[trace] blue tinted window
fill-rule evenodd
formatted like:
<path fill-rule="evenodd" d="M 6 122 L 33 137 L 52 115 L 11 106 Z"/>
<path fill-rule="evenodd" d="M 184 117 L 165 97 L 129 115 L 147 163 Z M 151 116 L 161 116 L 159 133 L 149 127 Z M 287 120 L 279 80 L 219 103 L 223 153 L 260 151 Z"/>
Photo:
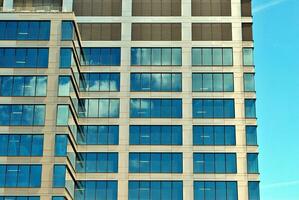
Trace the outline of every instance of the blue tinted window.
<path fill-rule="evenodd" d="M 248 181 L 248 199 L 251 200 L 260 200 L 260 193 L 259 186 L 259 182 L 254 181 L 250 181 L 249 183 Z"/>
<path fill-rule="evenodd" d="M 232 66 L 233 64 L 233 53 L 232 48 L 192 48 L 192 65 L 195 66 Z"/>
<path fill-rule="evenodd" d="M 234 118 L 235 116 L 234 100 L 232 99 L 193 99 L 193 117 L 196 118 Z"/>
<path fill-rule="evenodd" d="M 119 127 L 117 126 L 111 126 L 104 125 L 100 126 L 82 126 L 80 127 L 81 131 L 77 134 L 78 143 L 80 144 L 93 145 L 91 144 L 104 145 L 116 145 L 118 144 L 119 136 Z"/>
<path fill-rule="evenodd" d="M 84 199 L 103 200 L 117 200 L 117 196 L 118 190 L 117 181 L 78 181 L 76 185 L 75 186 L 75 199 Z"/>
<path fill-rule="evenodd" d="M 256 100 L 254 99 L 245 99 L 245 118 L 256 118 L 256 108 L 255 104 Z"/>
<path fill-rule="evenodd" d="M 135 118 L 181 118 L 182 116 L 182 100 L 180 99 L 131 99 L 130 104 L 130 117 Z"/>
<path fill-rule="evenodd" d="M 257 145 L 257 127 L 255 126 L 246 126 L 246 144 L 249 145 Z"/>
<path fill-rule="evenodd" d="M 253 48 L 243 48 L 243 65 L 246 66 L 250 66 L 254 65 L 253 52 Z"/>
<path fill-rule="evenodd" d="M 120 66 L 120 59 L 121 57 L 120 52 L 120 48 L 88 48 L 87 47 L 83 48 L 83 54 L 81 57 L 81 65 L 102 66 Z"/>
<path fill-rule="evenodd" d="M 0 63 L 0 68 L 47 68 L 48 66 L 48 59 L 49 49 L 47 48 L 0 48 L 0 60 L 2 60 Z"/>
<path fill-rule="evenodd" d="M 181 56 L 182 58 L 181 48 L 131 48 L 131 65 L 134 66 L 181 66 Z"/>
<path fill-rule="evenodd" d="M 66 170 L 66 166 L 64 165 L 54 165 L 53 174 L 53 186 L 54 188 L 59 187 L 57 188 L 61 187 L 65 187 Z"/>
<path fill-rule="evenodd" d="M 58 105 L 57 108 L 57 112 L 56 125 L 68 125 L 69 115 L 69 106 L 67 105 Z"/>
<path fill-rule="evenodd" d="M 116 153 L 81 153 L 77 156 L 76 167 L 76 171 L 78 172 L 93 173 L 97 172 L 106 173 L 117 173 L 118 171 L 118 154 Z"/>
<path fill-rule="evenodd" d="M 83 91 L 119 91 L 120 89 L 120 74 L 118 73 L 86 73 L 82 75 L 84 76 L 84 82 L 81 81 L 80 83 L 80 87 L 82 90 Z"/>
<path fill-rule="evenodd" d="M 0 76 L 0 96 L 46 96 L 47 90 L 47 77 L 45 76 Z"/>
<path fill-rule="evenodd" d="M 255 91 L 255 83 L 254 76 L 256 76 L 252 73 L 244 73 L 244 91 L 252 92 Z"/>
<path fill-rule="evenodd" d="M 0 118 L 0 126 L 8 125 L 15 126 L 32 126 L 36 125 L 37 126 L 44 125 L 45 113 L 45 106 L 43 105 L 18 105 L 14 104 L 16 105 L 0 105 L 0 114 L 2 118 Z M 4 112 L 6 113 L 1 113 Z"/>
<path fill-rule="evenodd" d="M 235 131 L 235 127 L 233 126 L 193 126 L 193 145 L 235 145 L 236 143 Z"/>
<path fill-rule="evenodd" d="M 129 158 L 129 172 L 132 173 L 182 173 L 182 153 L 130 153 Z"/>
<path fill-rule="evenodd" d="M 256 153 L 248 153 L 247 156 L 247 172 L 250 173 L 259 173 L 258 164 L 258 154 Z"/>
<path fill-rule="evenodd" d="M 0 40 L 49 40 L 50 36 L 50 21 L 0 21 L 0 30 L 1 28 L 0 36 Z"/>
<path fill-rule="evenodd" d="M 54 197 L 53 195 L 52 200 L 65 200 L 65 197 L 61 196 L 56 196 Z"/>
<path fill-rule="evenodd" d="M 71 81 L 70 76 L 59 76 L 58 83 L 58 96 L 69 96 L 70 94 L 71 89 L 70 91 L 70 89 L 71 85 L 70 87 Z"/>
<path fill-rule="evenodd" d="M 118 118 L 119 116 L 119 99 L 81 99 L 80 104 L 85 106 L 85 108 L 84 112 L 79 111 L 80 113 L 79 112 L 80 117 L 97 118 Z"/>
<path fill-rule="evenodd" d="M 129 181 L 129 200 L 149 200 L 153 199 L 158 200 L 182 200 L 183 198 L 183 185 L 182 181 Z"/>
<path fill-rule="evenodd" d="M 71 21 L 62 21 L 61 28 L 61 40 L 72 40 L 73 38 L 74 31 L 73 28 L 73 22 Z"/>
<path fill-rule="evenodd" d="M 55 138 L 55 156 L 67 156 L 67 149 L 68 139 L 67 135 L 56 135 Z"/>
<path fill-rule="evenodd" d="M 0 152 L 0 156 L 42 156 L 43 154 L 43 136 L 41 135 L 5 135 L 1 134 L 0 137 L 0 146 L 1 144 Z"/>
<path fill-rule="evenodd" d="M 73 52 L 72 48 L 61 48 L 60 51 L 60 68 L 70 68 L 72 63 L 72 60 Z"/>
<path fill-rule="evenodd" d="M 181 74 L 172 74 L 162 73 L 164 74 L 158 73 L 153 74 L 149 73 L 132 73 L 131 76 L 131 91 L 157 91 L 180 92 L 181 90 L 181 82 L 182 84 L 181 78 Z"/>
<path fill-rule="evenodd" d="M 40 187 L 41 181 L 41 165 L 0 165 L 0 187 L 8 188 L 11 187 L 22 187 L 33 188 Z"/>
<path fill-rule="evenodd" d="M 193 157 L 194 161 L 194 173 L 235 173 L 237 172 L 236 165 L 236 154 L 232 153 L 194 153 Z"/>
<path fill-rule="evenodd" d="M 193 92 L 232 92 L 234 87 L 233 76 L 234 75 L 230 73 L 222 74 L 217 73 L 211 74 L 193 73 L 192 76 L 192 84 Z"/>
<path fill-rule="evenodd" d="M 182 127 L 180 126 L 160 126 L 156 125 L 158 126 L 130 126 L 130 144 L 133 145 L 181 145 L 182 143 Z"/>
<path fill-rule="evenodd" d="M 215 181 L 217 182 L 211 181 L 195 181 L 194 184 L 194 200 L 236 200 L 238 199 L 237 186 L 237 182 L 233 182 Z"/>

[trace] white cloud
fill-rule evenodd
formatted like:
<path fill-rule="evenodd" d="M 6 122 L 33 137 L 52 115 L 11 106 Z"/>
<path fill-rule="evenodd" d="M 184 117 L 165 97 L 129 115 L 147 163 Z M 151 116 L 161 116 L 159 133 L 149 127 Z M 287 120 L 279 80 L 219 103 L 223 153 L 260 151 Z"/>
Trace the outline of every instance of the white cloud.
<path fill-rule="evenodd" d="M 290 186 L 294 186 L 299 185 L 299 180 L 294 180 L 296 181 L 291 181 L 281 182 L 269 184 L 263 186 L 261 187 L 265 189 L 272 188 L 277 188 Z"/>
<path fill-rule="evenodd" d="M 253 9 L 253 13 L 257 13 L 267 9 L 271 7 L 275 6 L 282 3 L 286 1 L 287 0 L 269 0 L 271 1 L 255 6 Z"/>

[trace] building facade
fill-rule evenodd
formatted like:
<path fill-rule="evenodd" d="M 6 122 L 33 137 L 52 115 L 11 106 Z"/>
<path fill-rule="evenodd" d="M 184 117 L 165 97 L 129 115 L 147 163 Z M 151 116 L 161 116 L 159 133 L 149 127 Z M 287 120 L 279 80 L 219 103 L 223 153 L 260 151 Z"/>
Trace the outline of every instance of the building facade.
<path fill-rule="evenodd" d="M 259 182 L 255 83 L 254 76 L 251 0 L 4 0 L 0 1 L 0 200 L 63 200 L 194 200 L 259 200 Z"/>

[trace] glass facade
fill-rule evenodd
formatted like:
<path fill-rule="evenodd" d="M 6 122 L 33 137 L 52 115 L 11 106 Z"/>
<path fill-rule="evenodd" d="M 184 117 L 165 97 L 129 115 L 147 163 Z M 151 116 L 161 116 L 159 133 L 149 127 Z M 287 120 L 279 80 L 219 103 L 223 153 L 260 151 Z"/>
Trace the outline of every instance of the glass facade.
<path fill-rule="evenodd" d="M 193 99 L 193 117 L 196 118 L 235 118 L 235 111 L 234 100 L 232 99 Z"/>
<path fill-rule="evenodd" d="M 90 145 L 117 145 L 119 142 L 119 126 L 117 125 L 108 125 L 94 126 L 91 125 L 87 126 L 82 126 L 79 128 L 83 131 L 77 133 L 77 139 L 79 144 Z"/>
<path fill-rule="evenodd" d="M 117 200 L 118 189 L 118 185 L 117 181 L 78 181 L 75 188 L 75 199 L 80 200 L 90 199 L 95 200 Z"/>
<path fill-rule="evenodd" d="M 181 118 L 182 116 L 182 100 L 180 99 L 131 99 L 130 102 L 130 117 L 133 118 Z"/>
<path fill-rule="evenodd" d="M 130 153 L 129 156 L 129 172 L 132 173 L 182 173 L 183 169 L 182 157 L 182 153 Z"/>
<path fill-rule="evenodd" d="M 255 79 L 252 41 L 243 41 L 235 35 L 249 34 L 251 27 L 246 27 L 247 32 L 223 21 L 232 17 L 230 11 L 240 9 L 244 2 L 234 3 L 229 0 L 215 0 L 193 0 L 189 5 L 182 0 L 133 0 L 131 5 L 124 5 L 121 0 L 74 0 L 73 4 L 57 0 L 5 0 L 0 27 L 0 127 L 0 187 L 2 191 L 0 200 L 35 200 L 42 199 L 63 200 L 67 199 L 82 200 L 115 200 L 119 199 L 140 200 L 239 200 L 259 200 L 259 182 Z M 123 15 L 137 18 L 133 25 Z M 85 13 L 77 25 L 76 13 Z M 180 16 L 190 9 L 191 17 Z M 14 13 L 11 7 L 21 11 L 37 11 Z M 143 16 L 154 16 L 152 22 Z M 204 23 L 197 23 L 204 18 L 209 20 Z M 89 12 L 98 17 L 90 18 Z M 104 23 L 99 16 L 105 16 Z"/>
<path fill-rule="evenodd" d="M 130 140 L 130 145 L 182 145 L 182 137 L 183 135 L 182 130 L 182 126 L 176 125 L 171 125 L 173 126 L 167 125 L 131 125 L 130 128 L 130 135 L 129 142 Z"/>
<path fill-rule="evenodd" d="M 238 200 L 237 182 L 229 181 L 228 182 L 222 181 L 195 181 L 194 184 L 194 200 Z"/>
<path fill-rule="evenodd" d="M 111 153 L 113 152 L 105 153 L 92 153 L 88 152 L 90 153 L 78 153 L 76 161 L 76 171 L 82 173 L 117 173 L 118 171 L 118 153 Z"/>
<path fill-rule="evenodd" d="M 49 40 L 50 38 L 50 21 L 28 21 L 22 20 L 18 21 L 14 21 L 8 20 L 10 21 L 5 21 L 1 20 L 0 23 L 0 40 Z"/>
<path fill-rule="evenodd" d="M 0 96 L 46 96 L 47 92 L 47 77 L 45 76 L 0 76 Z"/>
<path fill-rule="evenodd" d="M 229 73 L 226 74 L 216 73 L 211 74 L 207 73 L 193 73 L 192 76 L 192 88 L 193 92 L 233 92 L 234 88 L 233 74 Z"/>
<path fill-rule="evenodd" d="M 0 156 L 29 156 L 34 157 L 43 155 L 43 135 L 17 134 L 0 134 Z"/>
<path fill-rule="evenodd" d="M 10 105 L 5 105 L 1 104 L 0 107 L 0 126 L 43 126 L 45 122 L 45 105 L 20 105 L 16 104 Z"/>
<path fill-rule="evenodd" d="M 2 165 L 1 163 L 0 168 L 0 188 L 40 188 L 41 184 L 41 175 L 42 169 L 41 165 Z"/>
<path fill-rule="evenodd" d="M 200 125 L 196 125 L 194 126 L 193 127 L 193 145 L 205 145 L 210 146 L 208 145 L 223 146 L 232 146 L 236 145 L 236 133 L 235 126 L 216 126 Z"/>
<path fill-rule="evenodd" d="M 139 48 L 135 47 L 137 48 L 131 48 L 131 65 L 134 66 L 181 66 L 182 64 L 182 55 L 181 48 Z"/>
<path fill-rule="evenodd" d="M 233 49 L 231 48 L 192 48 L 192 65 L 195 66 L 232 66 L 233 64 Z"/>
<path fill-rule="evenodd" d="M 251 174 L 255 174 L 259 173 L 258 162 L 258 154 L 256 153 L 248 153 L 247 156 L 247 173 Z"/>
<path fill-rule="evenodd" d="M 249 181 L 248 184 L 248 200 L 260 200 L 260 196 L 259 183 L 258 181 Z"/>
<path fill-rule="evenodd" d="M 193 161 L 194 173 L 222 173 L 222 174 L 227 173 L 233 174 L 238 172 L 237 171 L 236 154 L 234 153 L 194 153 L 193 157 Z"/>
<path fill-rule="evenodd" d="M 158 200 L 183 200 L 183 182 L 181 181 L 129 181 L 129 200 L 149 200 L 153 199 Z"/>
<path fill-rule="evenodd" d="M 80 102 L 81 106 L 82 104 L 84 108 L 81 108 L 81 110 L 79 110 L 79 116 L 85 118 L 119 118 L 120 100 L 118 99 L 81 99 Z"/>
<path fill-rule="evenodd" d="M 81 58 L 81 65 L 83 66 L 87 65 L 88 66 L 120 66 L 120 58 L 121 60 L 120 48 L 90 48 L 84 47 L 83 50 L 83 54 Z"/>
<path fill-rule="evenodd" d="M 118 73 L 85 73 L 83 74 L 84 78 L 84 82 L 82 81 L 81 80 L 80 87 L 81 91 L 86 91 L 91 92 L 98 91 L 96 92 L 102 91 L 115 92 L 119 92 L 120 90 L 120 74 Z"/>
<path fill-rule="evenodd" d="M 148 91 L 155 92 L 181 92 L 182 88 L 182 78 L 181 74 L 177 73 L 131 73 L 131 91 L 133 92 L 137 91 L 142 92 Z"/>
<path fill-rule="evenodd" d="M 256 100 L 254 99 L 245 99 L 245 118 L 256 118 Z"/>
<path fill-rule="evenodd" d="M 47 68 L 48 66 L 48 59 L 49 49 L 47 48 L 0 48 L 0 68 Z"/>

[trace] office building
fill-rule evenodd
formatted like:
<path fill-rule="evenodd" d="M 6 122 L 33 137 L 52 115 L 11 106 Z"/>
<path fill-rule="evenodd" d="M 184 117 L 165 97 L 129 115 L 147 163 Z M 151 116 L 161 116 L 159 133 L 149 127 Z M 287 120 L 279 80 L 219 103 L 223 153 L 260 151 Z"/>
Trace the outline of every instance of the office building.
<path fill-rule="evenodd" d="M 251 0 L 1 0 L 0 8 L 0 200 L 157 200 L 259 200 L 259 183 L 255 81 L 255 71 L 253 59 L 253 46 Z"/>

